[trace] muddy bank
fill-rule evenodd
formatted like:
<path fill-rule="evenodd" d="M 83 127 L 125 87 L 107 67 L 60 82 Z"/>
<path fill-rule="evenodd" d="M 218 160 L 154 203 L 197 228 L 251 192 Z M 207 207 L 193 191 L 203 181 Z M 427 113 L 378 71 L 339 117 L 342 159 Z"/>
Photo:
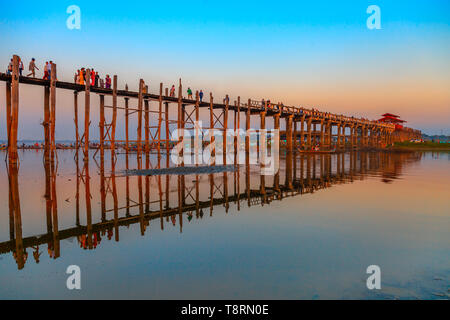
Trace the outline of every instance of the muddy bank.
<path fill-rule="evenodd" d="M 214 166 L 200 166 L 196 167 L 194 166 L 176 167 L 156 169 L 143 169 L 139 170 L 135 169 L 122 171 L 121 174 L 129 176 L 147 176 L 170 175 L 180 175 L 203 174 L 218 173 L 227 172 L 231 172 L 235 171 L 237 167 L 233 165 L 218 165 Z"/>

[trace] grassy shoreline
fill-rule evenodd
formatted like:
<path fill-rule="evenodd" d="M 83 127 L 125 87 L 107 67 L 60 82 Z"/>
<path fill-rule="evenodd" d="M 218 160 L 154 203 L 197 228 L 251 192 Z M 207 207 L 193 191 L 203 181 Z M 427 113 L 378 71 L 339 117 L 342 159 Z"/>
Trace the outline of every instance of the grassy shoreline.
<path fill-rule="evenodd" d="M 400 143 L 396 143 L 391 147 L 388 148 L 388 150 L 393 150 L 424 151 L 450 151 L 450 143 L 445 143 L 425 142 L 421 143 L 407 142 L 402 142 Z"/>

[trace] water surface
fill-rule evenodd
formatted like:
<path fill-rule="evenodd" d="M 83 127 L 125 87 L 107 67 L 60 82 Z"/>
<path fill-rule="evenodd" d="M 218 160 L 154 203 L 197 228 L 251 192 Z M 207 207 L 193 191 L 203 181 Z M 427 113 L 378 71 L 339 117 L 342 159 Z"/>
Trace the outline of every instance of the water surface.
<path fill-rule="evenodd" d="M 117 154 L 117 162 L 111 163 L 109 151 L 103 160 L 98 154 L 85 165 L 80 159 L 77 167 L 74 151 L 60 150 L 57 165 L 45 167 L 41 151 L 23 151 L 17 177 L 4 164 L 0 171 L 0 299 L 44 298 L 233 299 L 449 299 L 450 269 L 450 158 L 448 153 L 349 153 L 337 155 L 295 156 L 280 159 L 280 172 L 274 176 L 260 176 L 258 167 L 240 166 L 238 171 L 209 174 L 179 176 L 129 177 L 119 174 L 122 170 L 138 168 L 136 155 Z M 66 268 L 73 264 L 81 267 L 83 289 L 70 291 L 66 287 Z M 366 268 L 370 265 L 379 265 L 382 273 L 382 290 L 369 291 L 366 286 Z M 147 163 L 144 155 L 140 168 L 154 168 L 159 160 L 152 155 Z M 11 209 L 11 194 L 18 197 L 20 213 Z M 165 157 L 160 160 L 161 167 L 165 167 Z"/>

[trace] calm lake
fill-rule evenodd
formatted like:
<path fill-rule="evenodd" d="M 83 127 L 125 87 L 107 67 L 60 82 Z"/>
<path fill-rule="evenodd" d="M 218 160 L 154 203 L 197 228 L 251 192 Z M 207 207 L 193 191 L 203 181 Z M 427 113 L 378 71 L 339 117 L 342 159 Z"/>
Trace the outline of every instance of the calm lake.
<path fill-rule="evenodd" d="M 236 171 L 194 175 L 125 176 L 123 169 L 138 169 L 136 155 L 119 153 L 113 164 L 108 150 L 103 160 L 93 154 L 85 166 L 81 154 L 77 166 L 74 150 L 57 150 L 57 166 L 45 166 L 42 151 L 19 151 L 20 167 L 16 176 L 4 162 L 0 170 L 0 299 L 81 299 L 85 298 L 180 299 L 450 299 L 450 153 L 406 153 L 360 152 L 340 154 L 298 155 L 280 158 L 280 170 L 277 175 L 261 176 L 258 166 L 239 166 Z M 368 290 L 366 268 L 375 264 L 381 268 L 381 290 Z M 75 264 L 81 269 L 81 290 L 68 290 L 66 268 Z M 144 155 L 141 168 L 154 167 L 158 160 L 153 155 L 147 163 Z M 20 205 L 20 210 L 12 210 L 14 198 Z M 166 160 L 163 156 L 160 167 L 165 167 Z"/>

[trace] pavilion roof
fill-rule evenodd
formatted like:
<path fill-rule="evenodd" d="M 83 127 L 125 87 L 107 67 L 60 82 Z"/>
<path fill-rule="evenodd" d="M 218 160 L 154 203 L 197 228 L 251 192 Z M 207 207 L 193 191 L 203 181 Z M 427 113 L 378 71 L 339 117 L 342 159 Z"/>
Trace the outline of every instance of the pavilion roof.
<path fill-rule="evenodd" d="M 378 120 L 380 122 L 389 122 L 402 123 L 406 122 L 406 121 L 396 118 L 390 116 L 386 116 Z"/>
<path fill-rule="evenodd" d="M 386 113 L 381 116 L 386 117 L 391 117 L 400 118 L 400 116 L 389 113 Z"/>

